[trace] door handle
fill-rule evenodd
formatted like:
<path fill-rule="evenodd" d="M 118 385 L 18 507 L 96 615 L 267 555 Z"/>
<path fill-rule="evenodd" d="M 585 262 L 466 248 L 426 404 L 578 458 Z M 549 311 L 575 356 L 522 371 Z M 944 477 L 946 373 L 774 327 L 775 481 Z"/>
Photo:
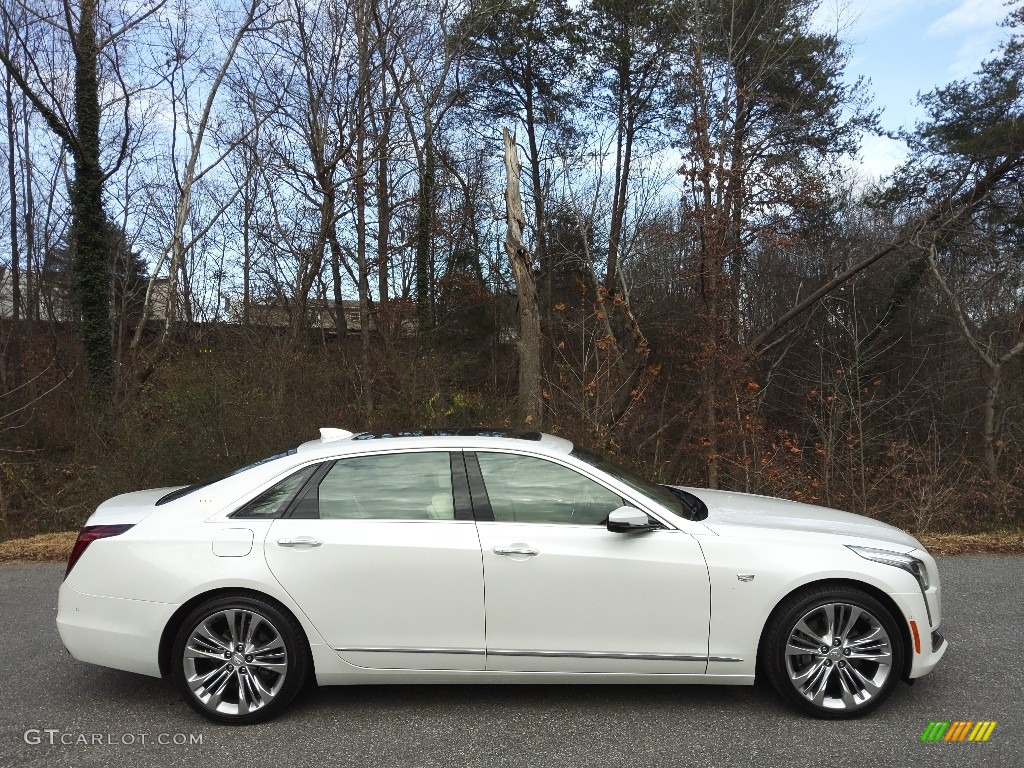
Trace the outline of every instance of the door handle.
<path fill-rule="evenodd" d="M 299 536 L 301 537 L 289 538 L 282 538 L 277 540 L 277 544 L 280 546 L 289 547 L 319 547 L 323 542 L 307 536 Z"/>
<path fill-rule="evenodd" d="M 508 547 L 493 547 L 492 552 L 497 555 L 508 556 L 516 555 L 529 556 L 535 556 L 539 554 L 539 551 L 523 546 L 510 546 Z"/>

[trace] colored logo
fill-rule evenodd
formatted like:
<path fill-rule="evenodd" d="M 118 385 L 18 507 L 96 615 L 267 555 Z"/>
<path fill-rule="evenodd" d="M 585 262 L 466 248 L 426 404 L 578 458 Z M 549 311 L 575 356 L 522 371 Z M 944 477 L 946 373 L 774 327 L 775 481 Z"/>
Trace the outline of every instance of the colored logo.
<path fill-rule="evenodd" d="M 936 742 L 940 741 L 953 742 L 981 742 L 988 741 L 997 723 L 996 721 L 931 721 L 925 729 L 921 737 L 921 742 Z"/>

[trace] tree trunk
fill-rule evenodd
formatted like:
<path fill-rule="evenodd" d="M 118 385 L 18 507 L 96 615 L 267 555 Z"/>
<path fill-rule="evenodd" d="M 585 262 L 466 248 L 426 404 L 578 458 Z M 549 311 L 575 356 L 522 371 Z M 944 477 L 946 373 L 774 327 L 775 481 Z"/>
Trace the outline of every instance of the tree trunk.
<path fill-rule="evenodd" d="M 341 276 L 341 269 L 342 249 L 333 226 L 329 234 L 329 241 L 331 256 L 331 269 L 333 289 L 333 294 L 335 305 L 335 323 L 337 348 L 340 353 L 344 350 L 345 340 L 347 333 L 347 319 L 344 311 Z"/>
<path fill-rule="evenodd" d="M 103 199 L 104 174 L 100 164 L 100 107 L 97 65 L 98 55 L 96 29 L 97 0 L 83 0 L 80 7 L 80 25 L 75 37 L 75 112 L 77 127 L 77 140 L 74 153 L 75 177 L 72 192 L 72 213 L 71 236 L 74 252 L 74 278 L 76 303 L 80 312 L 90 386 L 97 393 L 107 393 L 112 382 L 113 366 L 113 344 L 108 297 L 110 282 L 110 270 L 105 233 L 106 227 Z"/>
<path fill-rule="evenodd" d="M 383 111 L 380 133 L 376 138 L 377 166 L 376 188 L 377 222 L 377 252 L 376 257 L 377 265 L 378 303 L 383 307 L 389 300 L 389 244 L 391 213 L 390 198 L 389 149 L 392 115 L 391 107 L 387 107 Z M 383 104 L 388 97 L 386 80 L 381 76 L 381 98 Z M 381 56 L 386 55 L 382 49 Z"/>
<path fill-rule="evenodd" d="M 1002 367 L 998 362 L 987 369 L 987 374 L 984 378 L 986 389 L 983 414 L 983 428 L 984 460 L 987 474 L 994 487 L 999 484 L 999 452 L 997 444 L 999 439 L 999 428 L 997 416 L 997 405 L 1001 381 Z"/>
<path fill-rule="evenodd" d="M 522 242 L 522 228 L 525 222 L 519 185 L 520 165 L 514 135 L 507 129 L 503 129 L 504 157 L 507 179 L 505 199 L 507 218 L 507 229 L 504 247 L 512 267 L 517 289 L 519 326 L 518 354 L 519 360 L 518 394 L 520 420 L 525 425 L 539 427 L 541 423 L 540 327 L 536 279 L 533 268 L 533 256 Z"/>
<path fill-rule="evenodd" d="M 390 214 L 388 160 L 385 148 L 379 148 L 377 183 L 377 201 L 378 215 L 377 238 L 378 290 L 378 302 L 382 305 L 387 303 L 389 299 L 389 250 Z"/>
<path fill-rule="evenodd" d="M 29 321 L 39 320 L 39 306 L 38 287 L 35 283 L 34 271 L 35 267 L 35 208 L 33 186 L 33 168 L 30 137 L 30 121 L 26 118 L 23 122 L 23 148 L 24 166 L 23 170 L 24 188 L 24 212 L 25 256 L 25 291 L 23 303 L 23 315 Z M 23 114 L 28 115 L 28 100 L 23 96 Z M 28 337 L 30 341 L 35 328 L 30 321 L 28 329 Z"/>
<path fill-rule="evenodd" d="M 619 265 L 619 252 L 621 244 L 623 227 L 628 200 L 629 180 L 635 129 L 635 122 L 630 101 L 630 91 L 632 87 L 629 58 L 625 55 L 619 62 L 618 68 L 619 90 L 617 102 L 616 141 L 616 161 L 607 264 L 604 286 L 609 297 L 614 296 Z"/>
<path fill-rule="evenodd" d="M 16 160 L 17 140 L 17 130 L 14 109 L 14 98 L 12 78 L 8 72 L 5 85 L 5 101 L 7 120 L 9 196 L 10 206 L 10 237 L 11 259 L 12 301 L 12 319 L 17 322 L 21 314 L 21 280 L 20 269 L 21 263 L 19 231 Z M 16 341 L 17 333 L 12 338 Z"/>
<path fill-rule="evenodd" d="M 542 273 L 546 275 L 547 292 L 550 293 L 550 280 L 551 266 L 547 247 L 544 192 L 541 176 L 541 162 L 537 137 L 537 129 L 532 84 L 532 74 L 528 71 L 526 75 L 531 86 L 526 93 L 526 120 L 525 125 L 530 156 L 531 184 L 534 197 L 534 222 L 537 252 L 536 256 Z"/>
<path fill-rule="evenodd" d="M 422 167 L 420 169 L 420 180 L 416 230 L 415 263 L 415 294 L 418 324 L 421 332 L 425 332 L 432 328 L 434 319 L 433 306 L 433 266 L 431 256 L 431 241 L 433 213 L 433 203 L 436 169 L 436 161 L 432 140 L 428 134 L 424 143 Z"/>
<path fill-rule="evenodd" d="M 369 267 L 367 259 L 367 236 L 365 176 L 363 169 L 365 162 L 365 147 L 363 131 L 361 129 L 357 144 L 360 169 L 357 173 L 355 187 L 357 222 L 356 220 L 359 316 L 360 320 L 361 358 L 364 380 L 363 395 L 365 412 L 368 416 L 373 406 L 373 391 L 368 382 L 371 370 L 370 361 L 371 340 L 370 335 L 369 288 Z"/>
<path fill-rule="evenodd" d="M 242 272 L 243 284 L 241 323 L 243 328 L 248 328 L 250 324 L 251 286 L 251 245 L 252 220 L 254 204 L 254 197 L 250 184 L 250 180 L 247 177 L 243 194 L 242 246 L 243 256 Z"/>
<path fill-rule="evenodd" d="M 366 4 L 358 3 L 356 10 L 356 19 L 358 42 L 358 73 L 356 143 L 355 191 L 358 285 L 361 349 L 363 406 L 365 417 L 369 419 L 373 408 L 373 388 L 371 384 L 369 310 L 369 267 L 367 259 L 367 151 L 367 127 L 369 120 L 369 20 L 366 15 Z"/>

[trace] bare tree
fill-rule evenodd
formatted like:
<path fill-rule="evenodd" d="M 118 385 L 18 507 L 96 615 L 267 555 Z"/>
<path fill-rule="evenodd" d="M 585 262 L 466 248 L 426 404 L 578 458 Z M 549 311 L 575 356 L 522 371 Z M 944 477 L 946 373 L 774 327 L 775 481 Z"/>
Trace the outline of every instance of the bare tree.
<path fill-rule="evenodd" d="M 519 180 L 521 169 L 514 135 L 506 127 L 503 131 L 504 159 L 507 181 L 505 194 L 507 225 L 504 247 L 515 277 L 518 303 L 519 335 L 517 344 L 519 361 L 518 390 L 520 419 L 523 424 L 538 427 L 541 422 L 541 406 L 540 321 L 536 280 L 533 267 L 533 256 L 523 243 L 522 229 L 526 221 L 521 198 Z"/>
<path fill-rule="evenodd" d="M 7 136 L 7 163 L 9 191 L 10 239 L 11 257 L 12 318 L 17 321 L 22 313 L 21 288 L 21 240 L 19 232 L 18 195 L 18 157 L 20 145 L 20 137 L 18 133 L 19 122 L 24 119 L 27 123 L 27 116 L 18 115 L 16 111 L 15 92 L 17 87 L 9 70 L 5 70 L 5 90 L 4 88 Z M 11 47 L 13 32 L 12 28 L 13 20 L 5 13 L 0 22 L 3 28 L 3 47 L 5 52 L 13 61 L 19 55 Z"/>
<path fill-rule="evenodd" d="M 936 257 L 936 249 L 933 244 L 929 250 L 928 263 L 933 278 L 947 300 L 956 322 L 966 341 L 984 366 L 985 372 L 984 378 L 985 392 L 983 411 L 983 428 L 984 462 L 990 481 L 997 484 L 1000 480 L 999 461 L 1001 450 L 1004 444 L 1001 439 L 1007 409 L 1000 408 L 1003 373 L 1007 365 L 1024 352 L 1024 307 L 1019 302 L 1019 291 L 1022 284 L 1018 264 L 1016 289 L 1009 293 L 1018 297 L 1017 305 L 1009 311 L 1008 316 L 1019 320 L 1019 326 L 1000 333 L 990 330 L 986 333 L 965 309 L 963 303 L 954 291 L 948 279 L 943 275 Z M 1009 342 L 1000 344 L 1000 336 L 1009 336 Z M 1002 279 L 1008 278 L 1004 271 Z"/>
<path fill-rule="evenodd" d="M 465 32 L 457 26 L 463 6 L 458 0 L 444 0 L 439 3 L 418 0 L 413 3 L 396 2 L 392 7 L 391 39 L 395 42 L 390 55 L 381 62 L 390 76 L 390 85 L 401 106 L 401 116 L 415 156 L 417 187 L 413 242 L 414 258 L 413 286 L 420 329 L 426 333 L 434 324 L 434 301 L 435 266 L 433 255 L 433 241 L 440 154 L 439 149 L 446 121 L 463 96 L 461 71 L 466 40 Z"/>
<path fill-rule="evenodd" d="M 249 0 L 242 17 L 228 41 L 219 65 L 214 72 L 200 110 L 195 115 L 191 111 L 187 92 L 176 98 L 176 84 L 182 83 L 186 91 L 190 83 L 184 68 L 190 53 L 184 47 L 187 38 L 182 29 L 172 30 L 169 64 L 170 72 L 165 76 L 171 91 L 171 105 L 175 119 L 173 140 L 177 142 L 179 129 L 184 134 L 186 147 L 183 167 L 179 167 L 177 155 L 172 152 L 172 168 L 176 191 L 174 218 L 169 240 L 154 269 L 147 289 L 143 312 L 143 319 L 151 312 L 155 285 L 165 260 L 169 257 L 164 325 L 159 347 L 164 348 L 178 311 L 179 291 L 183 285 L 187 286 L 185 255 L 231 205 L 241 188 L 237 188 L 227 201 L 218 208 L 199 231 L 186 241 L 185 231 L 192 205 L 192 199 L 197 183 L 222 163 L 244 137 L 239 135 L 227 148 L 215 153 L 211 160 L 202 161 L 207 136 L 219 91 L 233 63 L 243 38 L 267 17 L 268 7 L 263 0 Z M 139 347 L 145 325 L 141 322 L 132 341 L 132 349 Z M 179 16 L 180 24 L 185 24 L 186 7 Z"/>
<path fill-rule="evenodd" d="M 1 11 L 4 23 L 13 31 L 13 45 L 24 54 L 20 61 L 9 56 L 8 49 L 0 49 L 0 61 L 49 127 L 68 147 L 75 162 L 75 175 L 71 198 L 72 208 L 71 240 L 74 251 L 75 298 L 82 318 L 82 330 L 91 384 L 98 392 L 108 389 L 113 379 L 113 344 L 109 310 L 110 262 L 104 237 L 107 225 L 103 196 L 104 184 L 124 160 L 130 131 L 129 93 L 117 65 L 117 43 L 163 6 L 163 0 L 146 4 L 135 13 L 105 17 L 100 13 L 99 0 L 81 0 L 76 6 L 69 0 L 41 8 L 15 0 L 14 5 L 4 3 Z M 124 121 L 118 155 L 106 169 L 102 160 L 100 79 L 102 62 L 110 65 L 112 79 L 121 86 Z M 69 112 L 57 75 L 47 70 L 44 62 L 31 58 L 35 52 L 28 44 L 27 36 L 37 24 L 53 29 L 57 45 L 69 48 L 74 60 L 73 110 Z M 25 17 L 32 21 L 24 27 L 18 22 Z M 17 7 L 29 12 L 26 16 L 15 13 Z"/>
<path fill-rule="evenodd" d="M 280 29 L 278 45 L 294 68 L 294 76 L 287 72 L 278 73 L 269 85 L 280 91 L 286 91 L 282 108 L 272 120 L 271 129 L 283 139 L 274 145 L 269 161 L 290 177 L 284 187 L 315 212 L 315 227 L 310 231 L 298 220 L 292 225 L 290 237 L 303 233 L 291 250 L 295 263 L 290 332 L 295 339 L 306 324 L 306 310 L 309 293 L 320 275 L 329 249 L 338 343 L 343 343 L 346 328 L 342 302 L 342 268 L 352 275 L 348 257 L 339 238 L 338 228 L 348 193 L 345 185 L 350 180 L 343 162 L 351 148 L 354 119 L 353 93 L 357 79 L 355 54 L 350 43 L 355 22 L 351 5 L 346 3 L 309 7 L 299 1 L 291 4 L 289 22 Z M 282 138 L 293 133 L 297 136 L 301 153 L 290 150 L 291 143 Z M 285 79 L 294 77 L 294 88 L 285 88 Z"/>

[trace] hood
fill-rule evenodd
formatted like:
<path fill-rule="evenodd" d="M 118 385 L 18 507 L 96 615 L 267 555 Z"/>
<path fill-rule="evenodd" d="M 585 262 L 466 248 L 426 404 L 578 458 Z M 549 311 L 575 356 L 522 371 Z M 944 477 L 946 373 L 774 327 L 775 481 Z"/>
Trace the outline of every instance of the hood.
<path fill-rule="evenodd" d="M 834 509 L 769 497 L 743 493 L 692 488 L 682 488 L 701 499 L 708 506 L 708 517 L 702 522 L 715 532 L 724 535 L 735 533 L 737 528 L 756 529 L 763 532 L 805 532 L 837 535 L 876 540 L 898 545 L 906 550 L 922 548 L 918 541 L 900 529 L 885 523 L 863 516 Z"/>
<path fill-rule="evenodd" d="M 136 524 L 140 522 L 152 512 L 155 508 L 156 501 L 171 491 L 182 486 L 144 490 L 118 495 L 101 503 L 85 525 Z"/>

